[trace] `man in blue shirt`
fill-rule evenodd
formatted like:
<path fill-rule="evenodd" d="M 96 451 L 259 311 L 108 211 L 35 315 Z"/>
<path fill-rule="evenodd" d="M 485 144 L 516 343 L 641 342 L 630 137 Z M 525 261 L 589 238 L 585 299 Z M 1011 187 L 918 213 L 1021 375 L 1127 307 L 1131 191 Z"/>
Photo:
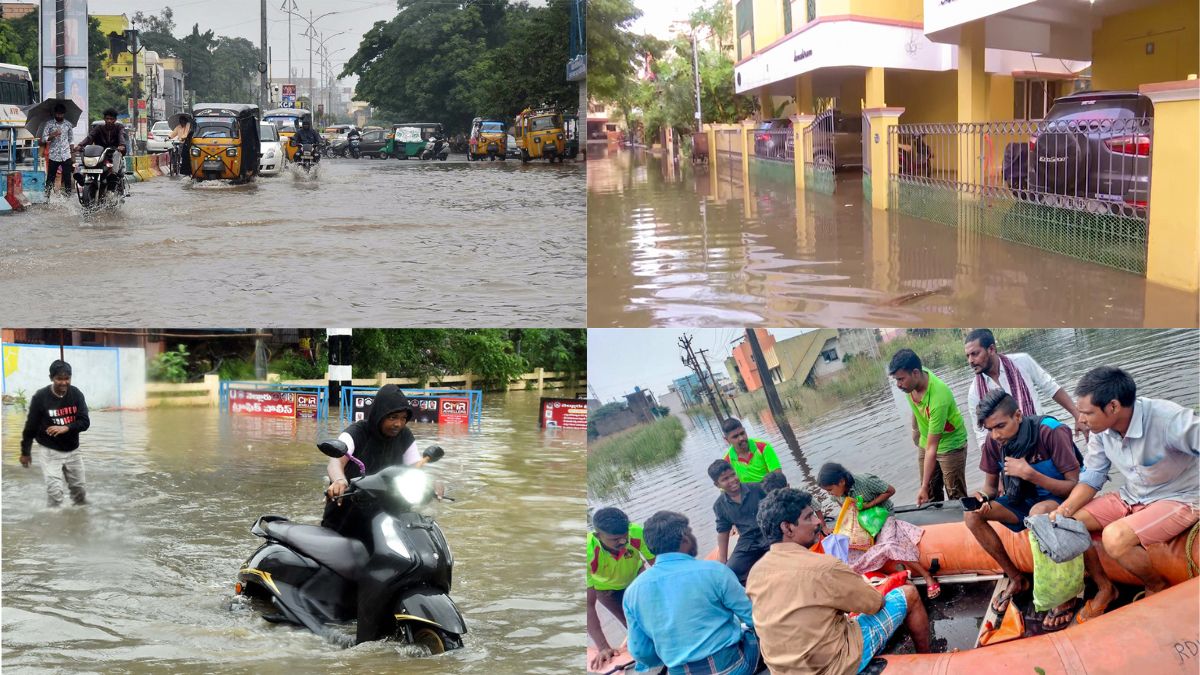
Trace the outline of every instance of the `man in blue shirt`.
<path fill-rule="evenodd" d="M 643 532 L 646 544 L 656 557 L 656 564 L 638 576 L 626 590 L 622 605 L 628 621 L 628 650 L 636 660 L 639 672 L 667 666 L 669 675 L 752 675 L 759 665 L 758 641 L 754 634 L 750 602 L 733 572 L 727 567 L 713 561 L 696 560 L 697 542 L 686 517 L 675 512 L 659 511 L 645 521 Z"/>

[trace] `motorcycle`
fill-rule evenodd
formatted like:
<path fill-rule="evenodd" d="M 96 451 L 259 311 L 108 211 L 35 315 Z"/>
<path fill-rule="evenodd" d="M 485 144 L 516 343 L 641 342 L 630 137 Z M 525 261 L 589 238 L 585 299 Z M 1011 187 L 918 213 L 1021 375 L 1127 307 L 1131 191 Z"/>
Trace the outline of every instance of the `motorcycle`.
<path fill-rule="evenodd" d="M 375 512 L 370 521 L 371 547 L 327 528 L 293 523 L 281 516 L 265 515 L 257 520 L 250 532 L 267 540 L 241 567 L 235 592 L 270 603 L 277 613 L 263 616 L 268 621 L 293 623 L 344 646 L 387 638 L 424 646 L 433 654 L 460 648 L 467 627 L 459 610 L 449 595 L 454 561 L 441 529 L 433 518 L 416 512 L 436 496 L 427 473 L 418 467 L 391 466 L 374 474 L 353 478 L 341 499 L 357 500 Z M 334 458 L 347 456 L 366 473 L 361 461 L 347 453 L 347 445 L 335 440 L 317 445 L 324 454 Z M 358 620 L 353 641 L 333 631 L 329 625 Z M 444 455 L 444 449 L 432 445 L 422 453 L 426 461 L 436 461 Z"/>
<path fill-rule="evenodd" d="M 929 146 L 925 143 L 920 135 L 914 135 L 909 139 L 901 138 L 898 161 L 900 174 L 927 178 L 932 176 L 932 162 L 933 154 Z M 904 143 L 907 139 L 910 143 Z"/>
<path fill-rule="evenodd" d="M 445 138 L 436 136 L 431 136 L 428 140 L 426 146 L 422 151 L 420 155 L 420 159 L 425 160 L 439 159 L 443 161 L 447 161 L 449 154 L 449 147 Z"/>
<path fill-rule="evenodd" d="M 114 149 L 96 145 L 88 145 L 82 149 L 76 172 L 73 176 L 79 201 L 85 212 L 101 208 L 107 200 L 117 207 L 123 202 L 125 195 L 124 166 L 114 167 Z"/>
<path fill-rule="evenodd" d="M 320 156 L 316 148 L 311 144 L 301 144 L 294 157 L 293 161 L 307 172 L 310 172 L 317 165 L 320 160 Z"/>

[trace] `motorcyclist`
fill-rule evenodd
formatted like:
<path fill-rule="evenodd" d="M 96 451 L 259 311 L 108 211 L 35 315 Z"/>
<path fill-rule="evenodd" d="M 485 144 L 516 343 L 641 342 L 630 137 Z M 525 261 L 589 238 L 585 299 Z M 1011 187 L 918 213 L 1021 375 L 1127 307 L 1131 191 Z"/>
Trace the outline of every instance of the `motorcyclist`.
<path fill-rule="evenodd" d="M 365 419 L 352 423 L 339 435 L 338 440 L 346 445 L 348 453 L 365 464 L 367 476 L 390 466 L 399 465 L 419 467 L 428 462 L 417 448 L 415 436 L 407 425 L 416 413 L 407 398 L 396 384 L 387 384 L 379 389 Z M 359 476 L 359 468 L 346 456 L 329 460 L 327 471 L 331 483 L 326 492 L 328 498 L 321 525 L 335 530 L 344 536 L 356 538 L 371 547 L 369 527 L 376 505 L 342 499 L 351 478 Z M 437 494 L 441 496 L 440 485 Z"/>
<path fill-rule="evenodd" d="M 92 126 L 87 134 L 73 150 L 78 150 L 89 145 L 99 145 L 105 148 L 114 150 L 112 161 L 114 169 L 108 178 L 108 189 L 114 189 L 119 185 L 124 190 L 124 172 L 123 154 L 127 151 L 128 143 L 128 135 L 124 126 L 117 123 L 117 110 L 108 107 L 103 113 L 103 122 L 98 122 Z"/>
<path fill-rule="evenodd" d="M 319 160 L 319 153 L 315 152 L 319 148 L 323 141 L 321 137 L 312 127 L 311 119 L 307 117 L 302 117 L 299 121 L 299 126 L 297 132 L 291 137 L 290 144 L 299 146 L 308 145 L 312 145 L 314 149 L 315 160 Z"/>

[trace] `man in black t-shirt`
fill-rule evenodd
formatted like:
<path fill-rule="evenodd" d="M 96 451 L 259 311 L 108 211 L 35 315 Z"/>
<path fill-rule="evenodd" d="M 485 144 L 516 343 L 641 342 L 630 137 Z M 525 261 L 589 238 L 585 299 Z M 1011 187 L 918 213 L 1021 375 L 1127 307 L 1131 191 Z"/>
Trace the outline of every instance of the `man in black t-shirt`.
<path fill-rule="evenodd" d="M 757 521 L 758 505 L 766 495 L 759 483 L 741 483 L 729 460 L 721 459 L 713 462 L 708 469 L 709 476 L 722 493 L 713 504 L 718 535 L 718 560 L 730 568 L 744 587 L 751 567 L 768 551 L 768 546 L 759 528 Z M 738 533 L 738 541 L 731 555 L 728 551 L 730 532 L 736 526 Z"/>
<path fill-rule="evenodd" d="M 82 458 L 79 449 L 79 434 L 89 428 L 90 421 L 84 396 L 81 391 L 71 385 L 72 370 L 70 364 L 56 359 L 51 365 L 49 371 L 52 384 L 36 392 L 30 402 L 22 437 L 20 463 L 25 469 L 31 465 L 33 440 L 37 441 L 46 485 L 48 506 L 55 507 L 61 505 L 64 495 L 64 480 L 75 505 L 87 504 Z"/>

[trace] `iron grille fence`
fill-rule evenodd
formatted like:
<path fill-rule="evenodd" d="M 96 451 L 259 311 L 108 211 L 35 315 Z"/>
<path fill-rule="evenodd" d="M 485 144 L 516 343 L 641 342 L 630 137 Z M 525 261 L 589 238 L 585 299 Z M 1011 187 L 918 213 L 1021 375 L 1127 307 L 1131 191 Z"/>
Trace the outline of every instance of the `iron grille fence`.
<path fill-rule="evenodd" d="M 894 205 L 900 212 L 956 226 L 962 220 L 981 224 L 1004 238 L 1144 275 L 1149 203 L 1153 117 L 1118 118 L 899 125 L 889 129 L 889 154 L 897 160 L 889 169 L 889 185 Z M 968 207 L 991 210 L 988 217 L 961 218 L 956 201 L 964 201 Z"/>

